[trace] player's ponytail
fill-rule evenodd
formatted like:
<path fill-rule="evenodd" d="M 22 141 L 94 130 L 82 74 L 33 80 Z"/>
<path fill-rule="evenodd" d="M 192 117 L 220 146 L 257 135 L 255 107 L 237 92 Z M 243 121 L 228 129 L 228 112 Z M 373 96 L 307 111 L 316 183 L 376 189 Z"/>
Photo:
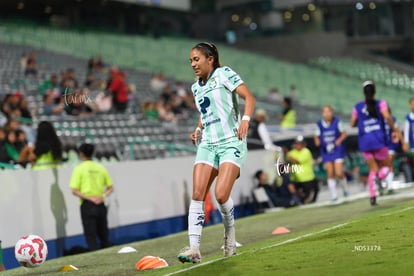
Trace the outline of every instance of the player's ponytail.
<path fill-rule="evenodd" d="M 213 68 L 215 69 L 219 67 L 221 67 L 218 50 L 216 46 L 212 43 L 206 42 L 201 42 L 194 46 L 193 49 L 197 49 L 202 51 L 206 57 L 208 57 L 212 56 L 214 61 L 213 62 Z"/>
<path fill-rule="evenodd" d="M 377 118 L 378 120 L 378 114 L 376 105 L 375 94 L 376 93 L 375 84 L 371 81 L 367 81 L 363 83 L 363 90 L 365 97 L 365 102 L 367 107 L 367 111 L 370 117 Z"/>

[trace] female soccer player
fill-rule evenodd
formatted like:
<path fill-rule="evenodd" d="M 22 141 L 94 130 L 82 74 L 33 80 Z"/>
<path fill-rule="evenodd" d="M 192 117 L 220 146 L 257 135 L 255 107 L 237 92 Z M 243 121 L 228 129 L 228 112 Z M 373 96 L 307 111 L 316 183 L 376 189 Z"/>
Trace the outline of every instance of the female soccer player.
<path fill-rule="evenodd" d="M 334 115 L 332 106 L 327 105 L 322 108 L 322 119 L 317 122 L 317 126 L 314 138 L 315 145 L 320 148 L 320 152 L 325 169 L 327 173 L 327 183 L 331 193 L 331 198 L 333 202 L 337 201 L 337 196 L 335 174 L 339 181 L 339 183 L 343 189 L 343 193 L 345 197 L 348 195 L 347 186 L 347 181 L 344 174 L 343 164 L 346 153 L 345 150 L 344 141 L 347 136 L 341 121 L 336 117 Z"/>
<path fill-rule="evenodd" d="M 368 186 L 370 194 L 370 199 L 371 205 L 376 205 L 376 183 L 386 177 L 391 167 L 387 144 L 387 135 L 385 126 L 385 122 L 389 125 L 391 132 L 399 133 L 398 129 L 395 126 L 385 101 L 375 99 L 375 84 L 371 81 L 367 81 L 363 83 L 363 90 L 365 97 L 365 101 L 362 101 L 356 104 L 353 110 L 350 122 L 351 126 L 358 126 L 358 138 L 359 150 L 363 152 L 364 157 L 367 163 L 369 169 L 368 182 Z"/>
<path fill-rule="evenodd" d="M 195 163 L 193 170 L 193 188 L 192 199 L 189 207 L 188 226 L 188 233 L 190 246 L 185 248 L 179 253 L 178 258 L 181 262 L 189 262 L 196 263 L 201 261 L 200 246 L 201 234 L 205 216 L 204 209 L 204 201 L 212 183 L 217 176 L 215 195 L 223 219 L 224 229 L 224 256 L 235 255 L 236 245 L 233 208 L 233 202 L 230 196 L 234 183 L 240 173 L 240 168 L 246 159 L 247 147 L 245 138 L 248 132 L 250 116 L 254 113 L 255 99 L 238 74 L 228 67 L 220 65 L 218 50 L 214 44 L 203 42 L 194 46 L 190 53 L 190 63 L 198 80 L 191 86 L 196 105 L 200 113 L 198 125 L 194 132 L 190 134 L 190 139 L 198 146 Z M 245 100 L 244 114 L 240 120 L 238 101 L 238 96 Z"/>

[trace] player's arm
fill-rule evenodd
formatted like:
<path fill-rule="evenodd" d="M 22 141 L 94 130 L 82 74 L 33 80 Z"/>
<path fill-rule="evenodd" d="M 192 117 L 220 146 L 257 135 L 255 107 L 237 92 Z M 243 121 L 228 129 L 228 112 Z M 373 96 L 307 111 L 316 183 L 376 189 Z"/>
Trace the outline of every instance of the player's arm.
<path fill-rule="evenodd" d="M 92 198 L 80 192 L 80 190 L 75 188 L 72 188 L 72 194 L 84 200 L 92 201 Z"/>
<path fill-rule="evenodd" d="M 339 136 L 335 142 L 335 145 L 338 146 L 346 139 L 347 135 L 346 131 L 342 131 L 340 136 Z"/>
<path fill-rule="evenodd" d="M 390 127 L 391 131 L 394 132 L 399 132 L 399 130 L 395 125 L 391 115 L 390 114 L 388 108 L 381 110 L 381 113 L 383 117 Z"/>
<path fill-rule="evenodd" d="M 319 127 L 317 124 L 314 132 L 314 143 L 316 147 L 320 147 L 320 137 L 319 137 L 321 132 Z"/>
<path fill-rule="evenodd" d="M 198 140 L 200 135 L 201 135 L 202 127 L 201 117 L 199 117 L 198 123 L 196 128 L 195 129 L 191 134 L 190 132 L 189 139 L 193 142 L 191 143 L 195 144 L 197 140 Z"/>
<path fill-rule="evenodd" d="M 290 163 L 295 164 L 299 164 L 299 161 L 295 158 L 292 156 L 291 152 L 288 152 L 287 157 L 286 155 L 286 160 Z"/>
<path fill-rule="evenodd" d="M 404 129 L 403 146 L 404 153 L 409 151 L 410 144 L 409 146 L 409 139 L 410 127 L 410 123 L 407 119 L 405 120 Z"/>
<path fill-rule="evenodd" d="M 347 134 L 341 121 L 339 121 L 338 126 L 338 128 L 341 133 L 341 135 L 336 139 L 335 144 L 337 146 L 338 146 L 346 139 L 347 135 Z"/>
<path fill-rule="evenodd" d="M 314 139 L 314 143 L 316 147 L 320 147 L 320 140 L 319 136 L 316 136 L 315 134 Z"/>
<path fill-rule="evenodd" d="M 350 121 L 350 125 L 351 127 L 355 127 L 357 123 L 358 114 L 356 109 L 354 106 L 354 109 L 353 109 Z"/>
<path fill-rule="evenodd" d="M 244 83 L 242 83 L 235 89 L 235 93 L 237 93 L 245 102 L 245 106 L 244 113 L 240 126 L 238 130 L 238 136 L 239 140 L 241 140 L 247 136 L 249 124 L 250 119 L 253 114 L 255 106 L 256 101 L 255 98 L 251 92 Z"/>

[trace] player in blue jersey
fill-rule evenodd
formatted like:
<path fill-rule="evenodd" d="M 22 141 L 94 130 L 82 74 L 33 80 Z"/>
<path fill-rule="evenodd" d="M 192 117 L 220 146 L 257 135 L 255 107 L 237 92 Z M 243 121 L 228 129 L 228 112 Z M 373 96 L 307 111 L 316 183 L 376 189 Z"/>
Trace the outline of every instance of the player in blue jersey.
<path fill-rule="evenodd" d="M 358 141 L 359 149 L 363 154 L 369 168 L 368 185 L 371 205 L 376 205 L 376 184 L 387 176 L 391 166 L 388 150 L 388 137 L 386 131 L 385 124 L 388 123 L 391 133 L 399 133 L 399 130 L 395 126 L 385 101 L 375 99 L 376 90 L 375 85 L 372 81 L 367 81 L 363 83 L 363 91 L 366 99 L 356 104 L 353 110 L 350 123 L 352 127 L 357 126 L 358 128 Z"/>
<path fill-rule="evenodd" d="M 345 131 L 342 123 L 338 118 L 334 116 L 333 109 L 330 105 L 325 105 L 322 110 L 322 119 L 317 122 L 317 125 L 314 138 L 315 145 L 320 148 L 320 152 L 323 164 L 327 173 L 327 183 L 331 194 L 331 198 L 334 203 L 339 198 L 337 197 L 335 174 L 338 179 L 339 184 L 343 187 L 343 193 L 345 197 L 348 195 L 347 182 L 344 172 L 343 164 L 346 155 L 344 141 L 347 135 Z"/>
<path fill-rule="evenodd" d="M 224 229 L 224 256 L 230 256 L 235 254 L 236 242 L 234 224 L 234 209 L 233 202 L 230 196 L 234 183 L 240 173 L 240 169 L 246 159 L 247 149 L 246 137 L 248 132 L 250 116 L 254 113 L 255 98 L 237 73 L 227 66 L 221 66 L 217 47 L 211 43 L 204 42 L 196 45 L 190 51 L 190 63 L 198 80 L 191 87 L 197 108 L 200 114 L 198 125 L 194 132 L 190 134 L 190 138 L 198 147 L 193 172 L 193 186 L 192 199 L 189 207 L 188 224 L 188 233 L 190 246 L 185 248 L 179 253 L 178 258 L 181 262 L 189 262 L 196 263 L 201 261 L 200 246 L 201 234 L 205 216 L 204 209 L 204 201 L 213 181 L 217 177 L 215 188 L 215 195 L 223 219 Z M 241 118 L 238 102 L 239 95 L 245 102 L 244 114 Z"/>
<path fill-rule="evenodd" d="M 404 143 L 405 141 L 404 147 L 404 151 L 407 152 L 409 151 L 414 152 L 414 98 L 411 98 L 409 101 L 411 112 L 407 114 L 405 118 L 404 133 Z"/>

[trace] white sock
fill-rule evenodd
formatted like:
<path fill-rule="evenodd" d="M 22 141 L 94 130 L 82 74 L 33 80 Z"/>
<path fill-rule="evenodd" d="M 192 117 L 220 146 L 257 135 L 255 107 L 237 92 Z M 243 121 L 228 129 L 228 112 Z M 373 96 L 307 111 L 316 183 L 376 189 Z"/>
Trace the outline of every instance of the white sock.
<path fill-rule="evenodd" d="M 224 226 L 225 230 L 225 233 L 228 233 L 229 229 L 230 231 L 234 225 L 234 204 L 232 199 L 230 197 L 225 203 L 221 204 L 219 204 L 219 209 L 222 216 Z"/>
<path fill-rule="evenodd" d="M 190 207 L 189 206 L 188 225 L 188 231 L 190 247 L 193 248 L 198 248 L 200 247 L 201 235 L 205 217 L 204 208 L 204 202 L 202 201 L 191 200 Z"/>
<path fill-rule="evenodd" d="M 347 178 L 346 180 L 345 176 L 343 179 L 339 179 L 339 181 L 338 181 L 342 188 L 344 192 L 348 192 Z"/>
<path fill-rule="evenodd" d="M 393 172 L 389 172 L 386 178 L 385 177 L 386 184 L 387 182 L 387 187 L 388 189 L 392 189 L 392 183 L 394 179 L 394 174 Z"/>
<path fill-rule="evenodd" d="M 336 184 L 336 180 L 331 178 L 327 180 L 327 182 L 329 189 L 330 190 L 332 199 L 336 199 L 337 197 Z"/>

